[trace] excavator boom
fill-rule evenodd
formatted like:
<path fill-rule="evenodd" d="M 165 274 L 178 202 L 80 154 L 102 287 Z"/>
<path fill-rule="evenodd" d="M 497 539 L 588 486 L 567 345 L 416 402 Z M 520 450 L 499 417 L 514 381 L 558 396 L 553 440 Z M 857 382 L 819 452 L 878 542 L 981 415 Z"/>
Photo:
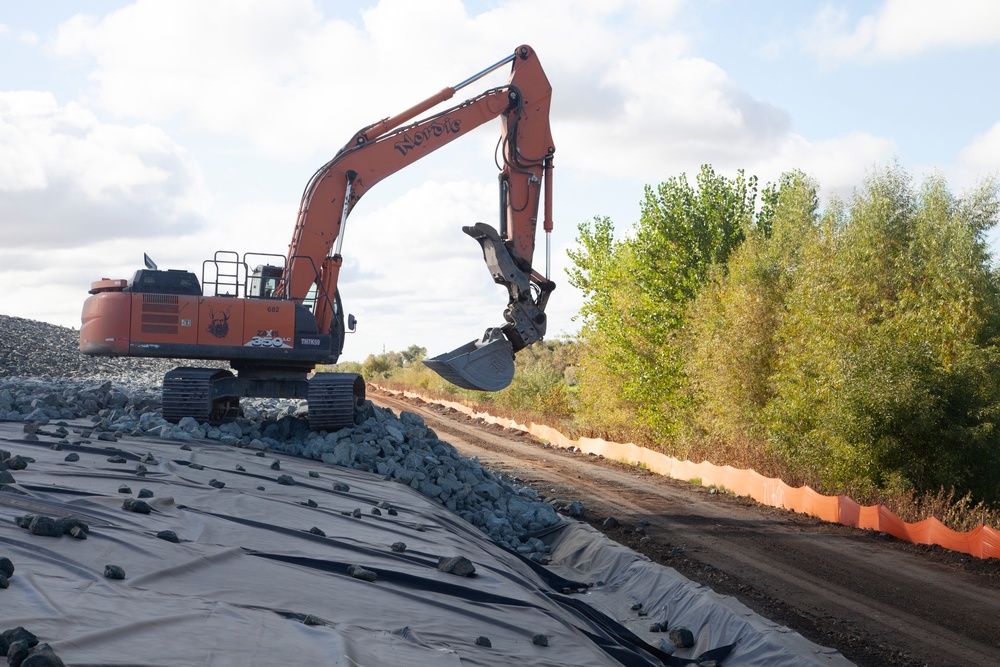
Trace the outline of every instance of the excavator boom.
<path fill-rule="evenodd" d="M 500 222 L 498 231 L 481 222 L 463 229 L 481 244 L 488 268 L 495 281 L 508 289 L 509 299 L 503 324 L 489 329 L 480 339 L 424 363 L 459 387 L 495 391 L 508 385 L 513 376 L 513 353 L 541 338 L 545 332 L 545 305 L 554 285 L 548 278 L 549 264 L 547 255 L 544 277 L 531 270 L 541 202 L 546 239 L 552 230 L 551 169 L 555 150 L 549 123 L 551 87 L 532 48 L 520 45 L 510 56 L 400 113 L 363 128 L 332 159 L 314 174 L 304 191 L 292 240 L 289 246 L 287 288 L 290 299 L 302 300 L 316 282 L 320 298 L 315 312 L 321 333 L 329 329 L 330 300 L 322 295 L 334 295 L 339 277 L 347 218 L 357 201 L 376 183 L 499 116 L 502 126 L 500 150 Z M 512 69 L 505 85 L 488 90 L 457 105 L 412 123 L 415 117 L 450 99 L 455 92 L 508 63 Z M 315 280 L 315 267 L 319 268 L 319 280 Z"/>

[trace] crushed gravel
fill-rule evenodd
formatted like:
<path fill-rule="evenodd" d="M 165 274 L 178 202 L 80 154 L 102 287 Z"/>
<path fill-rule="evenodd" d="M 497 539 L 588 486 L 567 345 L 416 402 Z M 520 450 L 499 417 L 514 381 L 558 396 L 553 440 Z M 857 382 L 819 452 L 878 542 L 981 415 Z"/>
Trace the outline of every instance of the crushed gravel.
<path fill-rule="evenodd" d="M 310 432 L 304 402 L 275 399 L 244 399 L 241 404 L 243 415 L 233 422 L 216 426 L 186 418 L 175 425 L 164 420 L 160 410 L 161 381 L 166 371 L 189 362 L 161 359 L 88 357 L 79 353 L 78 330 L 0 314 L 0 420 L 24 422 L 31 430 L 65 428 L 61 421 L 90 419 L 93 431 L 88 437 L 110 441 L 126 434 L 133 437 L 150 436 L 176 440 L 180 444 L 197 439 L 209 439 L 236 447 L 255 449 L 261 455 L 278 452 L 378 474 L 383 478 L 407 485 L 442 504 L 486 532 L 493 540 L 539 562 L 545 562 L 548 546 L 528 535 L 561 521 L 554 506 L 537 500 L 535 490 L 519 487 L 475 461 L 460 455 L 452 445 L 439 439 L 418 415 L 405 411 L 398 415 L 369 401 L 355 411 L 355 426 L 332 432 Z M 288 475 L 277 478 L 279 484 L 295 483 Z"/>

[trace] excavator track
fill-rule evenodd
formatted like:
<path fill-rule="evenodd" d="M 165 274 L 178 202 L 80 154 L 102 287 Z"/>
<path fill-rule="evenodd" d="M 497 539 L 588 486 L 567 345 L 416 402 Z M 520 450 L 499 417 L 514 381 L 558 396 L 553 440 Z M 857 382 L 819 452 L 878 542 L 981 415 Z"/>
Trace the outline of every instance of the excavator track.
<path fill-rule="evenodd" d="M 317 373 L 309 380 L 308 399 L 308 417 L 310 429 L 314 431 L 334 431 L 354 424 L 354 408 L 365 401 L 365 384 L 361 375 L 346 373 Z"/>
<path fill-rule="evenodd" d="M 219 379 L 234 377 L 231 372 L 224 369 L 181 367 L 168 372 L 164 377 L 162 388 L 162 415 L 168 422 L 176 423 L 185 417 L 195 418 L 199 423 L 218 423 L 234 420 L 238 412 L 238 398 L 215 398 L 212 385 Z"/>

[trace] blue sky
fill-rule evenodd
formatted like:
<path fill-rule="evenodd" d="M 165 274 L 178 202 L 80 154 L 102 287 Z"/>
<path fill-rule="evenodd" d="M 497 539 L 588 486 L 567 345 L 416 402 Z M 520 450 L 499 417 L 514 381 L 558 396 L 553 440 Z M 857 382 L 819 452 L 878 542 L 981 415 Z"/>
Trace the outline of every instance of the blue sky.
<path fill-rule="evenodd" d="M 522 42 L 534 46 L 553 86 L 552 124 L 556 147 L 553 278 L 560 286 L 549 301 L 550 335 L 575 332 L 579 301 L 563 274 L 579 222 L 608 214 L 624 234 L 638 216 L 643 187 L 709 163 L 727 176 L 742 168 L 768 182 L 794 167 L 815 176 L 826 195 L 848 196 L 870 171 L 896 159 L 917 178 L 940 171 L 958 193 L 1000 170 L 1000 4 L 991 0 L 844 2 L 751 0 L 511 1 L 408 0 L 348 1 L 159 0 L 26 3 L 0 0 L 0 234 L 0 278 L 6 286 L 0 312 L 75 327 L 91 280 L 130 276 L 148 252 L 161 267 L 195 270 L 216 250 L 285 253 L 303 188 L 311 175 L 360 127 L 397 112 L 504 57 Z M 381 183 L 353 211 L 346 236 L 341 286 L 346 308 L 360 319 L 359 333 L 348 340 L 345 360 L 419 343 L 435 355 L 469 341 L 499 322 L 506 295 L 488 276 L 478 245 L 459 231 L 476 220 L 496 224 L 493 150 L 500 123 L 485 127 Z M 503 80 L 503 74 L 459 92 L 461 100 Z"/>

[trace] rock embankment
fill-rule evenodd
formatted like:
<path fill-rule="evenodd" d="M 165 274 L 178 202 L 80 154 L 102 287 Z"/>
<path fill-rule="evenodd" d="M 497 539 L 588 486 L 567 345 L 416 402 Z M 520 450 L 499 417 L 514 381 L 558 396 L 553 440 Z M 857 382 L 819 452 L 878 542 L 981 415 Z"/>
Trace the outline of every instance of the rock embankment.
<path fill-rule="evenodd" d="M 478 461 L 460 456 L 452 445 L 439 439 L 419 416 L 405 411 L 399 415 L 368 402 L 355 411 L 355 426 L 330 433 L 310 431 L 304 403 L 270 399 L 243 400 L 243 415 L 232 423 L 214 426 L 187 418 L 176 424 L 165 422 L 160 412 L 160 385 L 164 372 L 180 364 L 171 360 L 90 358 L 78 353 L 77 330 L 0 315 L 0 419 L 38 425 L 87 418 L 93 423 L 92 439 L 113 441 L 120 436 L 152 436 L 177 440 L 207 439 L 234 446 L 289 454 L 374 473 L 406 485 L 441 503 L 484 531 L 499 543 L 544 563 L 548 549 L 540 540 L 526 535 L 559 522 L 559 516 L 551 505 L 540 501 L 532 488 L 520 488 L 480 465 Z"/>
<path fill-rule="evenodd" d="M 105 378 L 124 386 L 144 384 L 158 386 L 164 373 L 180 364 L 173 360 L 154 359 L 90 357 L 79 353 L 79 330 L 22 318 L 0 315 L 0 378 L 22 376 L 26 377 Z"/>

